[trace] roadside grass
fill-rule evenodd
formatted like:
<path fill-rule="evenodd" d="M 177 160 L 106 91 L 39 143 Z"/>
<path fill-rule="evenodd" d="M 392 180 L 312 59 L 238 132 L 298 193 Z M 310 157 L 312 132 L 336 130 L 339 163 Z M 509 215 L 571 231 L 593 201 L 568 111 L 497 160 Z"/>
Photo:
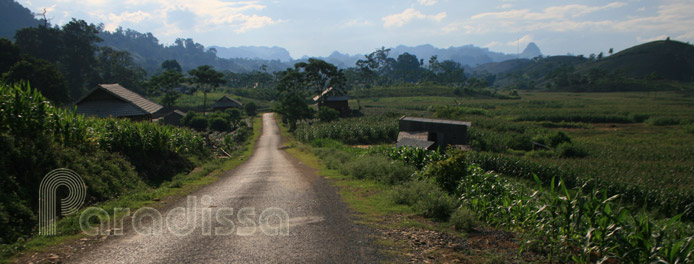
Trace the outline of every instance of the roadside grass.
<path fill-rule="evenodd" d="M 160 201 L 178 199 L 218 180 L 220 175 L 225 171 L 231 170 L 239 166 L 253 154 L 257 140 L 261 134 L 262 124 L 262 118 L 255 116 L 253 120 L 253 135 L 244 143 L 244 147 L 232 153 L 232 157 L 227 159 L 215 158 L 205 160 L 191 159 L 197 168 L 188 173 L 175 175 L 171 181 L 163 182 L 158 188 L 141 188 L 118 198 L 90 206 L 102 208 L 108 213 L 112 223 L 124 217 L 124 213 L 114 214 L 114 208 L 129 208 L 131 214 L 141 207 L 151 207 L 156 208 L 162 205 Z M 23 255 L 29 255 L 36 252 L 46 252 L 51 251 L 53 247 L 72 242 L 88 236 L 81 232 L 78 216 L 84 211 L 82 210 L 74 214 L 61 219 L 56 223 L 56 236 L 42 236 L 36 235 L 25 242 L 20 242 L 10 245 L 14 249 L 10 251 L 5 251 L 13 254 L 5 254 L 0 256 L 0 263 L 12 263 L 17 262 L 17 258 Z"/>
<path fill-rule="evenodd" d="M 455 231 L 451 223 L 444 221 L 433 221 L 417 214 L 412 206 L 397 204 L 392 200 L 392 191 L 394 186 L 369 179 L 356 179 L 351 176 L 345 175 L 336 169 L 330 169 L 315 155 L 311 146 L 297 141 L 289 131 L 287 127 L 278 122 L 284 142 L 284 149 L 291 155 L 306 165 L 318 170 L 318 174 L 326 178 L 332 185 L 337 187 L 342 199 L 354 213 L 354 222 L 380 230 L 386 230 L 395 232 L 405 230 L 415 230 L 434 231 L 448 234 L 457 237 L 466 237 L 465 233 Z M 393 263 L 399 263 L 404 258 L 412 257 L 415 249 L 411 248 L 412 241 L 374 235 L 373 241 L 381 247 L 381 252 L 386 255 L 394 257 Z M 446 259 L 470 259 L 475 253 L 464 254 L 448 248 L 421 253 L 425 257 L 429 255 L 436 256 L 447 255 Z M 498 257 L 498 253 L 483 249 L 485 256 Z M 474 259 L 481 260 L 475 256 Z"/>

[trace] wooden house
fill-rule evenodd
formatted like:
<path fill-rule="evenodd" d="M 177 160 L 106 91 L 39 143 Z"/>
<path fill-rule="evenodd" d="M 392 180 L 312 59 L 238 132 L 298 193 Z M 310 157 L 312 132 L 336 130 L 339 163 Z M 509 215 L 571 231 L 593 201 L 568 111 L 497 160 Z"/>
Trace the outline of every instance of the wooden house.
<path fill-rule="evenodd" d="M 462 121 L 413 117 L 409 117 L 403 116 L 399 121 L 399 133 L 397 146 L 411 146 L 420 148 L 431 149 L 439 148 L 443 149 L 449 145 L 458 146 L 468 145 L 468 139 L 467 130 L 471 123 Z"/>
<path fill-rule="evenodd" d="M 142 120 L 151 121 L 153 114 L 162 109 L 162 106 L 145 98 L 138 94 L 125 88 L 118 84 L 101 84 L 90 91 L 76 102 L 77 113 L 86 115 L 104 118 L 107 117 L 120 117 L 140 121 Z"/>
<path fill-rule="evenodd" d="M 223 111 L 230 108 L 236 108 L 240 109 L 244 106 L 243 105 L 242 103 L 232 98 L 225 95 L 224 96 L 215 102 L 212 106 L 212 110 L 215 111 Z"/>

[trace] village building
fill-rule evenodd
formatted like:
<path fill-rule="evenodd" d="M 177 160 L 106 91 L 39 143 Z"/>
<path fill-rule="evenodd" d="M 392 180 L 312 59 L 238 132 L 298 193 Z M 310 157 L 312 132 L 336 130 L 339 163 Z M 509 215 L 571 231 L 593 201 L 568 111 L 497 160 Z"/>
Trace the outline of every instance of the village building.
<path fill-rule="evenodd" d="M 93 116 L 102 118 L 113 117 L 127 118 L 132 120 L 141 121 L 151 121 L 154 114 L 164 107 L 149 100 L 140 95 L 117 84 L 101 84 L 90 91 L 75 103 L 78 114 L 83 114 L 87 116 Z"/>
<path fill-rule="evenodd" d="M 179 110 L 174 110 L 170 112 L 169 112 L 159 119 L 162 124 L 164 124 L 176 126 L 182 126 L 182 125 L 181 121 L 186 114 L 186 113 Z"/>
<path fill-rule="evenodd" d="M 403 116 L 399 121 L 399 131 L 397 146 L 409 146 L 426 149 L 444 149 L 448 146 L 463 146 L 468 145 L 468 138 L 467 131 L 471 124 L 470 122 L 451 120 L 436 119 L 415 117 L 409 117 Z"/>
<path fill-rule="evenodd" d="M 243 105 L 242 103 L 232 98 L 225 95 L 224 96 L 215 102 L 212 106 L 213 111 L 223 111 L 230 108 L 236 108 L 240 109 L 244 106 Z"/>
<path fill-rule="evenodd" d="M 314 97 L 313 101 L 317 103 L 319 108 L 322 107 L 328 107 L 334 109 L 343 114 L 346 114 L 350 112 L 349 104 L 348 103 L 349 97 L 345 96 L 334 96 L 335 92 L 332 87 L 327 88 L 329 89 L 324 90 L 321 94 Z"/>

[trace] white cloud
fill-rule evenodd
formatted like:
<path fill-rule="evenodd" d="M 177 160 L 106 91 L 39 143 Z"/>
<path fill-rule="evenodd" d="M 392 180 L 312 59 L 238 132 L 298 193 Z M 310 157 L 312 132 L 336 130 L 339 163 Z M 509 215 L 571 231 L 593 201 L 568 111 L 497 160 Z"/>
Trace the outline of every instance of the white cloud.
<path fill-rule="evenodd" d="M 504 44 L 500 42 L 497 41 L 493 41 L 489 43 L 483 46 L 483 47 L 487 48 L 491 48 L 501 46 L 505 45 Z"/>
<path fill-rule="evenodd" d="M 516 40 L 512 41 L 506 43 L 506 45 L 513 47 L 520 46 L 524 46 L 533 41 L 533 37 L 530 35 L 525 35 L 520 38 Z"/>
<path fill-rule="evenodd" d="M 413 20 L 418 19 L 416 20 L 428 19 L 433 20 L 439 22 L 443 20 L 447 16 L 446 12 L 442 12 L 434 15 L 426 15 L 419 11 L 413 8 L 406 8 L 402 13 L 390 15 L 382 18 L 382 21 L 384 21 L 384 27 L 388 28 L 393 27 L 400 27 L 408 23 Z"/>
<path fill-rule="evenodd" d="M 660 36 L 650 37 L 637 37 L 637 41 L 640 42 L 649 42 L 659 40 L 664 40 L 669 36 L 665 35 L 658 35 Z"/>
<path fill-rule="evenodd" d="M 342 24 L 342 28 L 352 27 L 367 26 L 371 24 L 370 21 L 369 21 L 365 19 L 358 19 L 354 18 L 356 19 L 351 19 Z"/>
<path fill-rule="evenodd" d="M 437 0 L 418 0 L 418 1 L 421 5 L 430 6 L 434 5 L 439 1 Z"/>
<path fill-rule="evenodd" d="M 508 3 L 504 4 L 499 7 L 502 9 L 508 9 L 513 7 L 513 5 Z"/>
<path fill-rule="evenodd" d="M 144 20 L 152 18 L 152 14 L 139 10 L 135 12 L 123 12 L 117 15 L 112 13 L 108 14 L 108 16 L 98 15 L 100 18 L 105 19 L 104 24 L 105 22 L 105 29 L 111 31 L 115 30 L 119 26 L 124 22 L 138 23 Z"/>
<path fill-rule="evenodd" d="M 515 9 L 496 12 L 488 12 L 470 16 L 469 25 L 465 30 L 466 33 L 484 33 L 493 31 L 510 32 L 523 32 L 539 30 L 544 30 L 558 32 L 564 32 L 588 29 L 603 30 L 611 27 L 614 22 L 606 20 L 598 21 L 582 20 L 579 18 L 598 11 L 623 7 L 627 3 L 619 2 L 614 2 L 600 6 L 591 6 L 574 4 L 559 6 L 552 6 L 545 8 L 539 12 L 535 12 L 528 9 Z"/>
<path fill-rule="evenodd" d="M 603 6 L 590 6 L 574 4 L 570 5 L 546 7 L 542 12 L 532 12 L 528 9 L 519 9 L 497 12 L 490 12 L 478 14 L 471 17 L 473 19 L 495 18 L 500 19 L 521 18 L 527 20 L 563 19 L 571 17 L 575 18 L 582 16 L 601 10 L 621 7 L 626 5 L 626 3 L 620 2 L 614 2 Z"/>

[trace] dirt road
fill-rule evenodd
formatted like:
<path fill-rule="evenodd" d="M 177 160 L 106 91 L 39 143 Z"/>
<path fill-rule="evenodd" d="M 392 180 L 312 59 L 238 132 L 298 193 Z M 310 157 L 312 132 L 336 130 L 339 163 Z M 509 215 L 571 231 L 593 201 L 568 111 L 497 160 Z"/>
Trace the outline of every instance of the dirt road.
<path fill-rule="evenodd" d="M 72 257 L 68 262 L 87 263 L 196 263 L 263 262 L 353 263 L 376 262 L 381 258 L 373 244 L 368 241 L 369 230 L 350 221 L 349 211 L 340 200 L 335 188 L 280 149 L 281 145 L 280 133 L 272 114 L 264 114 L 262 133 L 255 152 L 246 163 L 234 170 L 225 173 L 220 180 L 158 211 L 162 214 L 160 221 L 154 212 L 139 211 L 142 220 L 141 224 L 125 228 L 123 236 L 112 236 L 96 248 Z M 136 225 L 141 221 L 133 220 Z M 230 222 L 235 226 L 232 230 Z"/>

